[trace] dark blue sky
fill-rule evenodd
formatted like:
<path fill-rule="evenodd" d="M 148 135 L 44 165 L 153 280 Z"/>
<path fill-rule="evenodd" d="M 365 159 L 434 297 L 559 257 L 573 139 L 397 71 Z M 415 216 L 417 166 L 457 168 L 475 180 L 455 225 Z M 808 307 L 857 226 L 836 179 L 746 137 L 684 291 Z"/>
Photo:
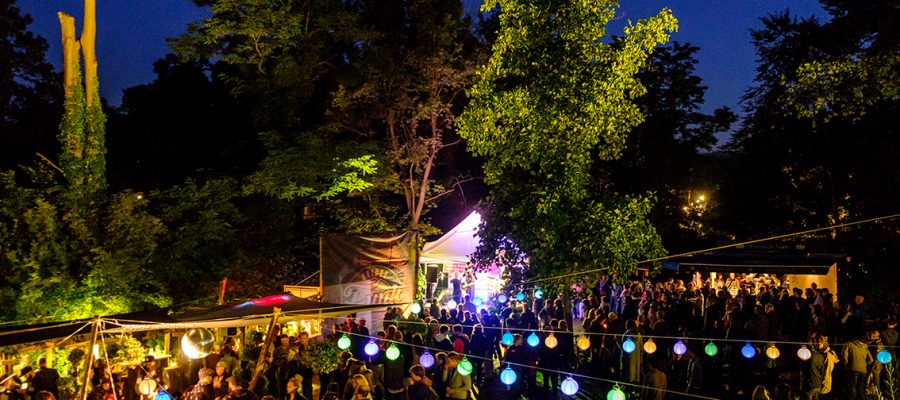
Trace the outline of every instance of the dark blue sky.
<path fill-rule="evenodd" d="M 749 29 L 760 26 L 759 17 L 789 8 L 794 15 L 805 16 L 813 14 L 825 18 L 825 13 L 815 0 L 622 0 L 621 18 L 612 25 L 611 34 L 621 33 L 621 28 L 627 19 L 636 20 L 654 14 L 664 7 L 672 9 L 679 22 L 680 30 L 673 35 L 673 40 L 691 43 L 699 47 L 697 72 L 709 88 L 704 109 L 708 110 L 725 105 L 737 110 L 740 96 L 751 83 L 753 77 L 756 57 L 749 37 Z M 188 0 L 98 0 L 98 55 L 100 66 L 101 93 L 113 104 L 119 104 L 123 88 L 153 81 L 152 63 L 169 52 L 165 39 L 184 33 L 188 23 L 199 19 L 207 13 Z M 60 57 L 59 26 L 55 13 L 62 10 L 76 16 L 79 29 L 82 16 L 82 0 L 19 0 L 17 5 L 32 16 L 34 21 L 30 29 L 45 37 L 50 44 L 49 59 L 58 67 Z M 468 8 L 477 8 L 479 0 L 464 0 Z"/>

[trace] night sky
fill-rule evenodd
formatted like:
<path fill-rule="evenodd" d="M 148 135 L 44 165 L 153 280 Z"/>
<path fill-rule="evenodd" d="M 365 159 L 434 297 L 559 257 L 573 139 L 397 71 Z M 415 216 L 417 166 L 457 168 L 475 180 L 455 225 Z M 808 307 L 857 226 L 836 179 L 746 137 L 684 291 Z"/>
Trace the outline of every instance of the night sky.
<path fill-rule="evenodd" d="M 794 15 L 803 16 L 816 15 L 823 19 L 828 17 L 815 0 L 737 0 L 721 1 L 699 0 L 624 0 L 620 10 L 621 18 L 612 24 L 610 34 L 619 33 L 628 19 L 635 20 L 654 14 L 664 7 L 672 8 L 681 28 L 673 36 L 673 40 L 691 43 L 699 47 L 697 72 L 709 88 L 704 109 L 708 110 L 725 105 L 739 111 L 739 98 L 752 81 L 756 59 L 749 35 L 749 29 L 760 26 L 759 17 L 789 8 Z M 183 34 L 188 23 L 201 18 L 208 13 L 187 0 L 98 0 L 98 56 L 100 64 L 101 94 L 114 105 L 120 104 L 122 90 L 128 87 L 149 82 L 154 78 L 152 63 L 169 52 L 165 39 Z M 33 16 L 34 22 L 29 29 L 47 38 L 51 47 L 47 57 L 58 67 L 60 56 L 59 27 L 55 11 L 65 11 L 75 16 L 79 30 L 82 17 L 82 0 L 18 0 L 18 6 Z M 467 9 L 474 10 L 482 2 L 475 0 L 464 0 Z"/>

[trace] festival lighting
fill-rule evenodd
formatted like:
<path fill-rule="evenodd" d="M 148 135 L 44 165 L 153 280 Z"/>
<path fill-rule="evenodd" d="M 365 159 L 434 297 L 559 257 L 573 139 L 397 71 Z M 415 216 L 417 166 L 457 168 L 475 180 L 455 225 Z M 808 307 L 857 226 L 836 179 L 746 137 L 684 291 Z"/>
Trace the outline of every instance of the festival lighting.
<path fill-rule="evenodd" d="M 657 349 L 657 347 L 652 338 L 645 342 L 643 347 L 644 351 L 648 354 L 654 354 Z"/>
<path fill-rule="evenodd" d="M 400 355 L 400 351 L 396 345 L 392 343 L 388 349 L 386 351 L 386 355 L 387 359 L 393 361 L 397 359 Z"/>
<path fill-rule="evenodd" d="M 540 338 L 535 334 L 537 333 L 532 332 L 530 336 L 527 338 L 527 342 L 529 346 L 534 347 L 538 346 L 540 343 Z"/>
<path fill-rule="evenodd" d="M 879 362 L 883 364 L 887 364 L 891 362 L 893 357 L 891 352 L 886 349 L 882 349 L 882 350 L 878 352 L 876 357 Z"/>
<path fill-rule="evenodd" d="M 797 350 L 797 355 L 801 360 L 805 361 L 810 359 L 811 357 L 811 352 L 807 347 L 806 345 L 802 345 L 798 351 Z"/>
<path fill-rule="evenodd" d="M 517 379 L 517 375 L 515 371 L 508 366 L 502 371 L 500 375 L 501 382 L 508 386 L 514 384 Z"/>
<path fill-rule="evenodd" d="M 570 375 L 560 384 L 560 388 L 563 394 L 567 396 L 573 396 L 579 391 L 579 386 L 577 382 Z"/>
<path fill-rule="evenodd" d="M 713 357 L 717 355 L 718 351 L 718 349 L 715 343 L 711 342 L 710 342 L 705 346 L 704 350 L 707 355 L 711 357 Z"/>
<path fill-rule="evenodd" d="M 534 294 L 535 298 L 540 299 L 542 299 L 544 295 L 544 293 L 542 289 L 536 289 L 534 292 Z"/>
<path fill-rule="evenodd" d="M 774 344 L 772 344 L 767 348 L 766 353 L 767 357 L 768 357 L 773 360 L 777 359 L 780 355 L 780 352 Z"/>
<path fill-rule="evenodd" d="M 620 389 L 618 385 L 616 385 L 608 392 L 607 396 L 607 400 L 626 400 L 626 396 L 624 392 Z"/>
<path fill-rule="evenodd" d="M 448 311 L 449 310 L 456 309 L 458 305 L 458 303 L 454 300 L 450 300 L 447 304 Z"/>
<path fill-rule="evenodd" d="M 578 340 L 576 344 L 578 348 L 584 351 L 588 350 L 590 346 L 590 339 L 586 336 L 581 336 Z"/>
<path fill-rule="evenodd" d="M 680 355 L 684 355 L 687 349 L 686 350 L 686 346 L 681 340 L 677 340 L 679 341 L 673 346 L 673 350 L 675 354 Z"/>
<path fill-rule="evenodd" d="M 191 329 L 182 337 L 181 344 L 182 353 L 190 359 L 198 359 L 203 358 L 214 351 L 215 345 L 215 337 L 212 332 L 204 328 L 194 328 L 196 329 Z"/>
<path fill-rule="evenodd" d="M 473 300 L 472 298 L 472 303 L 476 306 L 480 306 L 483 304 L 483 300 L 480 296 L 476 296 Z"/>
<path fill-rule="evenodd" d="M 525 294 L 521 291 L 516 294 L 516 300 L 522 302 L 520 301 L 524 301 L 525 297 Z"/>
<path fill-rule="evenodd" d="M 631 353 L 636 349 L 636 345 L 630 337 L 629 337 L 623 342 L 622 346 L 623 350 L 627 353 Z"/>
<path fill-rule="evenodd" d="M 754 347 L 748 342 L 742 349 L 741 352 L 744 357 L 748 359 L 752 358 L 756 355 L 756 351 Z"/>
<path fill-rule="evenodd" d="M 420 357 L 419 359 L 419 363 L 422 367 L 427 369 L 433 366 L 435 362 L 435 358 L 434 357 L 430 352 L 426 350 Z"/>
<path fill-rule="evenodd" d="M 458 373 L 463 376 L 466 376 L 472 373 L 473 369 L 473 366 L 469 360 L 464 356 L 463 358 L 458 365 L 457 370 Z"/>
<path fill-rule="evenodd" d="M 338 346 L 341 350 L 346 350 L 351 347 L 351 341 L 345 333 L 337 342 Z"/>
<path fill-rule="evenodd" d="M 512 345 L 514 341 L 514 337 L 511 333 L 507 331 L 507 332 L 503 334 L 501 340 L 502 344 L 508 347 Z"/>
<path fill-rule="evenodd" d="M 147 378 L 140 382 L 138 387 L 139 391 L 142 395 L 149 395 L 154 392 L 157 386 L 157 382 L 153 379 Z"/>
<path fill-rule="evenodd" d="M 505 294 L 501 294 L 497 296 L 497 300 L 500 304 L 504 304 L 506 303 L 508 299 L 506 295 Z"/>
<path fill-rule="evenodd" d="M 550 333 L 546 338 L 545 340 L 545 344 L 547 348 L 552 349 L 556 347 L 558 343 L 558 342 L 557 338 L 552 334 L 554 333 Z"/>
<path fill-rule="evenodd" d="M 364 348 L 364 352 L 369 356 L 374 356 L 378 353 L 379 349 L 377 344 L 375 342 L 373 338 Z"/>
<path fill-rule="evenodd" d="M 412 304 L 410 309 L 412 313 L 417 314 L 418 314 L 422 311 L 422 307 L 421 306 L 418 302 Z"/>

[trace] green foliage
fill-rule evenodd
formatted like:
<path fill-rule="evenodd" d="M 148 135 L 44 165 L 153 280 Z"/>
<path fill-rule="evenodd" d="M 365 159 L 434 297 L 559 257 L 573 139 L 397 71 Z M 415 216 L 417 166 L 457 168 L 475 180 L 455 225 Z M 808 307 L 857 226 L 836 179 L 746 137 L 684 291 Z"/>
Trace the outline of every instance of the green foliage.
<path fill-rule="evenodd" d="M 311 342 L 302 353 L 301 359 L 301 363 L 311 368 L 317 373 L 326 374 L 336 370 L 339 366 L 340 356 L 341 351 L 336 344 L 327 342 Z"/>
<path fill-rule="evenodd" d="M 148 352 L 137 339 L 127 334 L 122 334 L 115 336 L 105 338 L 105 346 L 101 346 L 101 357 L 108 357 L 111 365 L 131 366 L 140 364 Z"/>
<path fill-rule="evenodd" d="M 611 44 L 603 41 L 607 24 L 614 15 L 616 2 L 550 2 L 539 4 L 516 1 L 500 1 L 500 29 L 490 60 L 478 70 L 476 82 L 468 92 L 471 101 L 460 119 L 460 132 L 474 154 L 485 157 L 485 181 L 493 186 L 481 231 L 483 242 L 478 255 L 481 262 L 501 261 L 512 265 L 528 257 L 533 271 L 539 273 L 603 265 L 624 276 L 634 272 L 637 259 L 663 254 L 659 237 L 646 219 L 651 203 L 649 198 L 602 193 L 591 173 L 595 161 L 617 159 L 624 148 L 627 133 L 644 119 L 634 99 L 646 91 L 635 75 L 646 64 L 653 47 L 668 40 L 668 32 L 678 28 L 670 10 L 628 26 L 623 37 Z M 496 3 L 487 3 L 483 10 L 488 11 Z"/>

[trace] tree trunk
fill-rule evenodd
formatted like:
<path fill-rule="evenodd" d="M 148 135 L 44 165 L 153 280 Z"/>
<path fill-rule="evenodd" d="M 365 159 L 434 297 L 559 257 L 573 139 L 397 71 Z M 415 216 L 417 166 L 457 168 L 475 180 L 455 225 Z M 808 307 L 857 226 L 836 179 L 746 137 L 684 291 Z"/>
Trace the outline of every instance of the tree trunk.
<path fill-rule="evenodd" d="M 58 12 L 57 14 L 61 25 L 62 47 L 62 54 L 63 58 L 62 62 L 64 81 L 64 94 L 66 99 L 70 99 L 74 93 L 74 88 L 77 78 L 80 74 L 77 73 L 80 45 L 75 36 L 74 18 L 66 13 Z"/>
<path fill-rule="evenodd" d="M 84 17 L 83 26 L 80 39 L 85 67 L 85 83 L 86 105 L 89 107 L 95 101 L 99 101 L 98 64 L 95 51 L 96 33 L 96 0 L 84 0 Z"/>

